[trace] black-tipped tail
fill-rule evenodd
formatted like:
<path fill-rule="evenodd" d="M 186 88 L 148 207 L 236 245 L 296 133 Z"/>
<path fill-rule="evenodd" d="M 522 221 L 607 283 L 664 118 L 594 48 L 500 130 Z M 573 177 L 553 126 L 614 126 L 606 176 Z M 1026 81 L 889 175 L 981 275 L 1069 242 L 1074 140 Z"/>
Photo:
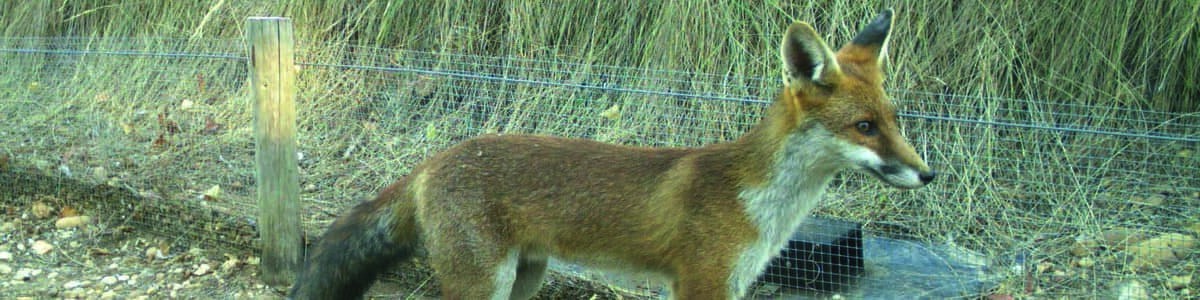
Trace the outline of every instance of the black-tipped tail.
<path fill-rule="evenodd" d="M 306 262 L 290 292 L 289 299 L 360 299 L 375 281 L 377 276 L 397 263 L 412 256 L 417 242 L 413 213 L 407 202 L 393 207 L 387 191 L 374 201 L 361 203 L 333 223 L 320 240 L 310 251 Z"/>

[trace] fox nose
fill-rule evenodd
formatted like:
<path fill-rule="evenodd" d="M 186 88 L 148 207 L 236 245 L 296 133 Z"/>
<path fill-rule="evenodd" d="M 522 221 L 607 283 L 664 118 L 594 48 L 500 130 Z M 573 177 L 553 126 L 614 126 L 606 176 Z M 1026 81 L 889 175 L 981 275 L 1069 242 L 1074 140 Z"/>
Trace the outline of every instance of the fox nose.
<path fill-rule="evenodd" d="M 934 171 L 930 170 L 931 171 L 923 172 L 919 173 L 919 177 L 920 181 L 924 184 L 927 184 L 934 180 L 938 172 Z"/>

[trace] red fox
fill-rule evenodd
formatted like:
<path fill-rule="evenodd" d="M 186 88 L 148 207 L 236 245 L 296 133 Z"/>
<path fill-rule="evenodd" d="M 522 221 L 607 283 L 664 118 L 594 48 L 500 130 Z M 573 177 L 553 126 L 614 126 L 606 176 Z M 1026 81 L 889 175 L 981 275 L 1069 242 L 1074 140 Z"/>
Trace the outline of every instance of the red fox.
<path fill-rule="evenodd" d="M 893 186 L 906 189 L 922 187 L 934 179 L 935 174 L 901 135 L 894 107 L 883 89 L 882 63 L 892 23 L 890 8 L 881 14 L 835 54 L 807 23 L 791 24 L 779 47 L 784 68 L 784 86 L 762 120 L 738 140 L 695 148 L 645 148 L 547 136 L 504 134 L 474 137 L 428 159 L 408 175 L 386 188 L 372 201 L 361 203 L 334 222 L 312 250 L 290 294 L 297 299 L 361 298 L 380 272 L 424 249 L 445 299 L 530 299 L 539 290 L 550 257 L 604 269 L 636 272 L 664 279 L 676 299 L 740 299 L 815 206 L 836 173 L 849 167 L 862 170 Z"/>

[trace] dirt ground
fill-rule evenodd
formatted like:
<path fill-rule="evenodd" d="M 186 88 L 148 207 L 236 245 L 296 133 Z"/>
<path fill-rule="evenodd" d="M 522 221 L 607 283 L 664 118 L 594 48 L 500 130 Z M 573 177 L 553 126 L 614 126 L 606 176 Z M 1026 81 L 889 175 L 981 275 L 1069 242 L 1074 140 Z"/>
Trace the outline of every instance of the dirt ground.
<path fill-rule="evenodd" d="M 54 219 L 42 217 L 16 209 L 7 209 L 3 217 L 0 256 L 0 297 L 8 299 L 115 299 L 204 298 L 269 299 L 280 298 L 280 294 L 257 281 L 257 257 L 249 251 L 204 248 L 174 249 L 170 241 L 132 228 L 96 223 L 66 228 L 56 228 Z"/>
<path fill-rule="evenodd" d="M 0 299 L 284 299 L 284 289 L 267 286 L 259 280 L 259 259 L 255 249 L 237 245 L 253 239 L 253 227 L 231 225 L 218 237 L 197 238 L 185 232 L 215 232 L 211 229 L 189 228 L 213 222 L 193 222 L 197 215 L 213 215 L 185 205 L 162 207 L 163 201 L 145 201 L 127 191 L 102 185 L 88 185 L 35 173 L 0 169 L 0 202 L 5 206 L 0 212 Z M 437 297 L 437 285 L 420 261 L 400 265 L 376 284 L 368 295 L 373 299 L 431 299 Z M 642 299 L 653 295 L 641 295 L 574 276 L 555 273 L 549 276 L 537 299 Z M 144 216 L 151 212 L 173 211 L 180 213 L 180 218 L 152 226 Z"/>
<path fill-rule="evenodd" d="M 157 299 L 161 298 L 210 299 L 254 299 L 281 298 L 281 294 L 257 281 L 258 259 L 253 250 L 224 246 L 212 246 L 182 237 L 161 234 L 178 228 L 188 218 L 179 218 L 179 223 L 156 228 L 145 226 L 138 222 L 142 206 L 130 203 L 137 200 L 130 193 L 103 186 L 88 186 L 37 174 L 10 170 L 0 170 L 0 201 L 5 207 L 0 213 L 0 299 Z"/>

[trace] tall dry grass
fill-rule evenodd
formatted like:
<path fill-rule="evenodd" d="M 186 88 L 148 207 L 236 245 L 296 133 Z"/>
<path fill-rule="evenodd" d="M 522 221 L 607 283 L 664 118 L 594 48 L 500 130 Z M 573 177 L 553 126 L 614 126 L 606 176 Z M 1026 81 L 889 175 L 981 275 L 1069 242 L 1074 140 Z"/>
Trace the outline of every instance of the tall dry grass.
<path fill-rule="evenodd" d="M 1033 1 L 767 1 L 756 4 L 742 1 L 645 1 L 623 2 L 568 1 L 242 1 L 7 1 L 0 5 L 0 27 L 5 36 L 78 36 L 239 37 L 246 16 L 277 15 L 294 18 L 303 42 L 345 42 L 353 45 L 524 57 L 568 56 L 585 61 L 655 69 L 669 69 L 716 74 L 766 74 L 776 71 L 775 43 L 787 20 L 807 20 L 838 43 L 846 40 L 860 22 L 885 6 L 898 10 L 893 62 L 896 73 L 892 86 L 896 88 L 1151 108 L 1180 112 L 1197 111 L 1200 92 L 1200 55 L 1196 55 L 1200 9 L 1199 1 L 1128 1 L 1097 5 L 1092 1 L 1074 0 L 1045 3 Z"/>

